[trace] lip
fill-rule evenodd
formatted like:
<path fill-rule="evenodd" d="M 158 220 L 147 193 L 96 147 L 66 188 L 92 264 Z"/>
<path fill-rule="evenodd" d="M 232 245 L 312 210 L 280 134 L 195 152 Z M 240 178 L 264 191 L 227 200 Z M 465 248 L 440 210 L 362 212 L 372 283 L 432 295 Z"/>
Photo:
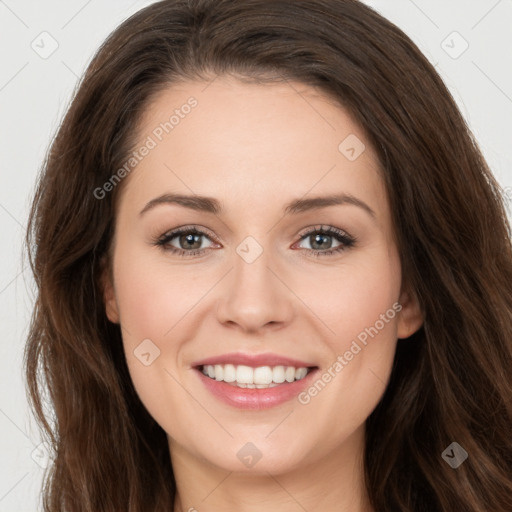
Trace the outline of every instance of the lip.
<path fill-rule="evenodd" d="M 218 399 L 224 403 L 236 408 L 248 410 L 260 410 L 275 407 L 295 398 L 299 394 L 306 388 L 310 386 L 320 369 L 315 367 L 303 379 L 295 381 L 291 383 L 284 383 L 274 387 L 270 388 L 253 389 L 249 388 L 240 388 L 221 381 L 216 380 L 204 375 L 200 369 L 196 369 L 196 372 L 201 381 L 209 392 Z"/>
<path fill-rule="evenodd" d="M 192 366 L 204 386 L 215 398 L 228 405 L 239 409 L 252 410 L 262 410 L 278 406 L 293 399 L 312 383 L 319 371 L 318 366 L 299 360 L 271 353 L 259 354 L 231 353 L 212 357 L 195 362 Z M 228 383 L 210 378 L 202 373 L 202 366 L 223 364 L 244 365 L 252 367 L 265 366 L 292 366 L 296 368 L 306 367 L 310 370 L 304 378 L 290 383 L 286 382 L 271 388 L 241 388 Z"/>
<path fill-rule="evenodd" d="M 272 353 L 253 354 L 239 353 L 230 353 L 208 358 L 192 363 L 192 367 L 196 368 L 207 365 L 223 364 L 244 365 L 251 367 L 268 366 L 292 366 L 296 368 L 304 367 L 309 368 L 316 366 L 314 363 L 306 362 Z"/>

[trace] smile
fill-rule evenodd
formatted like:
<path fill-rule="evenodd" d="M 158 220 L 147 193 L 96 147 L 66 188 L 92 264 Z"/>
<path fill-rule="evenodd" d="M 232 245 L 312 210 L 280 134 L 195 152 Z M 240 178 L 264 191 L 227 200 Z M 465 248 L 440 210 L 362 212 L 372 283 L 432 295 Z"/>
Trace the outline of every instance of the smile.
<path fill-rule="evenodd" d="M 281 355 L 270 353 L 251 354 L 239 352 L 219 355 L 196 361 L 191 364 L 202 385 L 211 396 L 220 402 L 239 409 L 259 410 L 272 408 L 293 400 L 314 380 L 320 368 L 310 361 L 296 359 Z"/>

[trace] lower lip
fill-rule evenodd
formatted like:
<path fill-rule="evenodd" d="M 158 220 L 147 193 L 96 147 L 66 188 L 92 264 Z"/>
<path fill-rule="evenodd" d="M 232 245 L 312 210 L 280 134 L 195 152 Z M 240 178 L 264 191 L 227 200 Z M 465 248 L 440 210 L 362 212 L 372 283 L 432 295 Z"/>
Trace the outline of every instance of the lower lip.
<path fill-rule="evenodd" d="M 310 370 L 305 378 L 289 383 L 286 382 L 277 386 L 270 388 L 255 389 L 249 388 L 242 388 L 228 384 L 223 381 L 218 381 L 209 377 L 204 375 L 200 369 L 196 370 L 200 378 L 206 387 L 213 395 L 226 404 L 242 409 L 250 409 L 255 410 L 266 409 L 280 405 L 294 398 L 310 384 L 318 370 L 317 368 Z"/>

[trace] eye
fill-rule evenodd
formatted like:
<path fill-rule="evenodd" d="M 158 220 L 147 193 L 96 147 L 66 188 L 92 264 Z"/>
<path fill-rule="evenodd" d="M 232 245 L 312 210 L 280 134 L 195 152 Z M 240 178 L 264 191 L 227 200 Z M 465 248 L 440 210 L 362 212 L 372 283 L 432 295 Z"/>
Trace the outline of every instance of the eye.
<path fill-rule="evenodd" d="M 167 232 L 157 239 L 153 241 L 153 245 L 159 246 L 165 251 L 185 257 L 197 256 L 206 252 L 209 247 L 203 247 L 204 238 L 215 241 L 213 242 L 219 245 L 213 235 L 195 226 L 186 226 Z M 330 226 L 316 226 L 315 228 L 301 234 L 299 244 L 305 241 L 311 246 L 304 248 L 307 252 L 315 256 L 326 256 L 335 254 L 354 246 L 356 242 L 356 238 L 337 228 Z M 333 247 L 333 241 L 339 243 Z"/>
<path fill-rule="evenodd" d="M 317 226 L 314 229 L 302 234 L 300 242 L 306 241 L 311 246 L 305 249 L 315 256 L 322 256 L 335 254 L 347 249 L 355 245 L 356 238 L 341 230 L 330 226 Z M 339 245 L 333 247 L 333 239 L 339 243 Z"/>
<path fill-rule="evenodd" d="M 163 250 L 178 254 L 182 256 L 194 256 L 204 252 L 203 242 L 202 238 L 213 238 L 206 232 L 194 226 L 185 226 L 166 233 L 154 241 L 154 245 L 160 246 Z M 178 247 L 175 246 L 177 243 Z"/>

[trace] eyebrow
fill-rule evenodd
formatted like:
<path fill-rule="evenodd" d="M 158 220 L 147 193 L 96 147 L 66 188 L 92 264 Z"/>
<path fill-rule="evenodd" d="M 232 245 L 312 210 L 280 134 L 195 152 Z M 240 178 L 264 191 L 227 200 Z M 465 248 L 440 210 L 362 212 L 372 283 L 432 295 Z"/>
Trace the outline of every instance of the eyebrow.
<path fill-rule="evenodd" d="M 331 195 L 296 199 L 287 204 L 284 209 L 284 214 L 296 214 L 311 210 L 323 208 L 338 205 L 351 205 L 359 207 L 368 213 L 371 217 L 376 218 L 375 211 L 363 201 L 350 194 L 343 193 Z M 195 195 L 187 195 L 166 193 L 149 201 L 144 207 L 139 214 L 141 216 L 150 210 L 160 205 L 169 204 L 176 204 L 189 209 L 215 214 L 220 214 L 223 210 L 221 204 L 217 199 L 210 197 Z"/>

